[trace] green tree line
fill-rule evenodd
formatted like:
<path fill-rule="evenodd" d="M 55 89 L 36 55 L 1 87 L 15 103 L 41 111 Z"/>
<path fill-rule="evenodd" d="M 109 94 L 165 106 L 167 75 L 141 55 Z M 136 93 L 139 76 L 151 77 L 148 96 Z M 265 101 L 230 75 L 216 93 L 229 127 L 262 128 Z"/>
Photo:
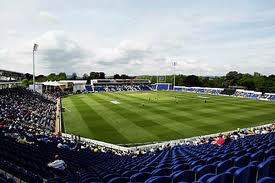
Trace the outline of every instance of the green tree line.
<path fill-rule="evenodd" d="M 275 93 L 275 75 L 271 75 L 267 76 L 256 72 L 252 75 L 247 73 L 243 74 L 244 73 L 239 73 L 236 71 L 231 71 L 224 76 L 216 76 L 212 77 L 206 76 L 186 75 L 182 75 L 180 74 L 175 76 L 175 84 L 178 86 L 196 86 L 203 87 L 222 88 L 235 87 L 240 88 L 244 88 L 248 90 L 260 91 L 265 93 L 269 92 L 271 93 Z M 136 78 L 141 79 L 150 79 L 152 83 L 157 83 L 158 79 L 158 77 L 156 76 L 144 75 L 143 76 L 139 76 Z M 166 75 L 165 77 L 165 81 L 158 81 L 161 82 L 173 83 L 174 77 L 173 75 Z"/>
<path fill-rule="evenodd" d="M 224 76 L 207 76 L 185 75 L 179 74 L 175 76 L 175 84 L 178 86 L 196 86 L 218 88 L 226 88 L 234 86 L 235 87 L 244 88 L 248 90 L 260 91 L 266 93 L 266 92 L 275 93 L 275 75 L 268 75 L 270 76 L 263 75 L 257 72 L 253 74 L 249 74 L 247 73 L 243 74 L 236 71 L 230 71 Z M 65 80 L 75 80 L 79 79 L 83 80 L 87 80 L 87 84 L 90 84 L 90 79 L 105 79 L 106 76 L 104 72 L 95 72 L 85 73 L 81 76 L 79 76 L 75 73 L 68 75 L 65 72 L 61 72 L 57 74 L 55 73 L 51 73 L 47 76 L 41 75 L 36 76 L 36 82 L 54 81 Z M 118 75 L 120 74 L 114 74 L 111 78 L 118 79 L 128 79 L 132 78 L 141 79 L 149 79 L 153 83 L 157 83 L 158 81 L 158 76 L 154 75 L 130 76 L 124 74 Z M 25 78 L 22 82 L 27 86 L 32 84 L 32 75 L 26 72 Z M 164 81 L 159 81 L 162 82 L 173 83 L 174 77 L 173 75 L 166 75 Z"/>

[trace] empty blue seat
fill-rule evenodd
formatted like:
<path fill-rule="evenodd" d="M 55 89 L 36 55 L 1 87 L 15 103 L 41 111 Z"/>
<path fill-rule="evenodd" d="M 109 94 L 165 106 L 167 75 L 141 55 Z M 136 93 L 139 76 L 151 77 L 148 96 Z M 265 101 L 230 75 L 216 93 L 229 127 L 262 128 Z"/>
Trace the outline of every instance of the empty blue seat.
<path fill-rule="evenodd" d="M 235 166 L 239 167 L 243 167 L 247 165 L 248 165 L 248 164 L 250 161 L 250 157 L 245 155 L 240 157 L 239 157 L 235 159 Z"/>
<path fill-rule="evenodd" d="M 166 163 L 164 164 L 160 164 L 154 168 L 170 168 L 171 166 L 171 164 Z"/>
<path fill-rule="evenodd" d="M 265 156 L 264 151 L 262 150 L 259 151 L 250 155 L 251 162 L 252 161 L 263 161 L 263 160 Z"/>
<path fill-rule="evenodd" d="M 160 169 L 157 169 L 152 172 L 152 176 L 170 176 L 171 172 L 171 169 L 169 168 L 164 168 Z"/>
<path fill-rule="evenodd" d="M 249 166 L 246 166 L 235 171 L 234 176 L 234 183 L 256 183 L 256 179 L 257 167 L 252 165 L 247 165 Z"/>
<path fill-rule="evenodd" d="M 204 165 L 207 163 L 203 160 L 195 160 L 197 161 L 193 161 L 190 165 L 191 169 L 192 168 L 198 165 Z"/>
<path fill-rule="evenodd" d="M 107 182 L 109 183 L 125 183 L 129 182 L 129 178 L 127 177 L 114 177 L 116 178 L 112 178 L 112 179 Z"/>
<path fill-rule="evenodd" d="M 216 167 L 213 165 L 206 165 L 199 167 L 196 171 L 196 178 L 197 180 L 204 175 L 208 173 L 215 173 L 216 171 Z"/>
<path fill-rule="evenodd" d="M 234 166 L 234 162 L 231 160 L 227 160 L 220 162 L 217 166 L 217 171 L 218 175 L 220 173 L 222 173 L 226 171 L 230 168 Z"/>
<path fill-rule="evenodd" d="M 143 182 L 150 178 L 151 176 L 151 174 L 147 172 L 143 172 L 145 173 L 137 173 L 131 176 L 130 179 L 131 182 Z"/>
<path fill-rule="evenodd" d="M 191 182 L 195 180 L 195 172 L 194 172 L 190 170 L 184 170 L 186 171 L 181 171 L 178 173 L 172 176 L 173 182 L 181 182 L 185 181 L 187 182 Z"/>
<path fill-rule="evenodd" d="M 130 170 L 129 171 L 125 171 L 122 175 L 122 177 L 130 177 L 136 173 L 138 173 L 138 171 Z"/>
<path fill-rule="evenodd" d="M 185 164 L 179 164 L 181 165 L 176 165 L 172 167 L 172 171 L 174 172 L 180 170 L 185 171 L 183 170 L 188 170 L 189 169 L 189 165 Z"/>
<path fill-rule="evenodd" d="M 275 147 L 271 147 L 271 148 L 265 151 L 265 156 L 267 157 L 271 156 L 275 156 Z"/>
<path fill-rule="evenodd" d="M 149 166 L 147 167 L 142 168 L 141 167 L 140 172 L 151 172 L 156 169 L 154 168 L 156 167 L 150 166 Z"/>
<path fill-rule="evenodd" d="M 233 181 L 233 175 L 230 173 L 221 173 L 223 174 L 219 174 L 212 177 L 207 180 L 207 183 L 232 183 Z"/>
<path fill-rule="evenodd" d="M 270 158 L 263 162 L 258 165 L 258 179 L 260 179 L 264 177 L 270 177 L 275 178 L 275 158 Z"/>
<path fill-rule="evenodd" d="M 120 176 L 117 174 L 109 174 L 105 176 L 101 179 L 105 182 L 109 182 L 108 181 L 114 178 L 115 178 Z"/>
<path fill-rule="evenodd" d="M 200 182 L 204 183 L 205 182 L 212 177 L 216 175 L 213 173 L 206 173 L 208 174 L 204 174 L 202 177 L 201 176 L 199 180 L 198 178 L 198 182 Z"/>
<path fill-rule="evenodd" d="M 168 183 L 172 182 L 171 178 L 168 176 L 156 176 L 152 177 L 145 181 L 145 183 Z"/>
<path fill-rule="evenodd" d="M 274 183 L 275 182 L 275 178 L 267 177 L 265 177 L 257 181 L 257 183 Z"/>
<path fill-rule="evenodd" d="M 208 165 L 209 164 L 210 164 L 220 160 L 220 158 L 218 157 L 212 157 L 210 158 L 209 158 L 206 160 Z"/>

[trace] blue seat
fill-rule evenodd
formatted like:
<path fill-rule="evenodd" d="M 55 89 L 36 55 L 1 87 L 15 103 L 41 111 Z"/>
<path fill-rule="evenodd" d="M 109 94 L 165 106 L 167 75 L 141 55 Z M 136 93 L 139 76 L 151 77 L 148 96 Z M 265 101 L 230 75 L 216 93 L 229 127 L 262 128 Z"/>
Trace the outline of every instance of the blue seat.
<path fill-rule="evenodd" d="M 97 182 L 101 182 L 100 181 L 97 177 L 87 177 L 83 179 L 82 178 L 80 182 L 83 183 Z"/>
<path fill-rule="evenodd" d="M 275 178 L 267 177 L 265 177 L 257 181 L 257 183 L 274 183 L 275 182 Z"/>
<path fill-rule="evenodd" d="M 190 165 L 191 169 L 192 168 L 198 165 L 204 165 L 207 163 L 205 161 L 201 160 L 195 160 L 197 161 L 193 161 Z"/>
<path fill-rule="evenodd" d="M 231 160 L 227 160 L 220 162 L 217 166 L 217 174 L 222 173 L 226 171 L 230 168 L 234 166 L 234 162 Z"/>
<path fill-rule="evenodd" d="M 114 177 L 116 178 L 112 178 L 112 179 L 107 182 L 109 183 L 125 183 L 129 182 L 129 178 L 127 177 Z"/>
<path fill-rule="evenodd" d="M 220 161 L 220 158 L 218 157 L 213 157 L 209 158 L 205 161 L 207 161 L 207 164 L 211 164 L 217 161 Z"/>
<path fill-rule="evenodd" d="M 171 169 L 169 168 L 164 168 L 160 169 L 157 169 L 152 172 L 152 176 L 170 176 L 171 172 Z"/>
<path fill-rule="evenodd" d="M 250 157 L 245 155 L 240 157 L 239 157 L 235 159 L 235 166 L 239 167 L 243 167 L 247 165 L 248 165 L 248 164 L 250 161 Z"/>
<path fill-rule="evenodd" d="M 168 183 L 172 182 L 171 178 L 168 176 L 154 176 L 145 181 L 145 183 Z"/>
<path fill-rule="evenodd" d="M 166 163 L 164 164 L 160 164 L 154 168 L 170 168 L 171 166 L 171 164 Z"/>
<path fill-rule="evenodd" d="M 183 170 L 188 170 L 189 169 L 189 165 L 187 164 L 179 164 L 181 165 L 176 165 L 172 167 L 172 171 L 174 172 L 180 170 L 185 171 Z"/>
<path fill-rule="evenodd" d="M 271 156 L 275 156 L 275 147 L 271 147 L 271 148 L 265 151 L 265 156 L 267 157 Z"/>
<path fill-rule="evenodd" d="M 250 165 L 240 168 L 239 169 L 235 171 L 234 176 L 234 183 L 256 183 L 256 179 L 257 167 L 252 165 Z"/>
<path fill-rule="evenodd" d="M 140 172 L 151 172 L 156 169 L 154 168 L 156 167 L 150 166 L 149 166 L 147 167 L 142 168 L 141 167 Z"/>
<path fill-rule="evenodd" d="M 103 182 L 107 182 L 112 179 L 120 176 L 116 174 L 109 174 L 107 175 L 102 178 Z"/>
<path fill-rule="evenodd" d="M 251 161 L 263 161 L 263 160 L 265 156 L 264 152 L 265 151 L 261 150 L 257 152 L 252 154 L 251 155 L 250 157 Z"/>
<path fill-rule="evenodd" d="M 270 177 L 275 178 L 275 158 L 270 158 L 263 162 L 258 165 L 258 179 L 265 177 Z"/>
<path fill-rule="evenodd" d="M 128 171 L 126 171 L 120 176 L 125 177 L 130 177 L 136 173 L 138 173 L 138 171 L 130 170 Z"/>
<path fill-rule="evenodd" d="M 213 173 L 206 173 L 208 174 L 204 174 L 201 178 L 200 176 L 200 179 L 197 181 L 200 182 L 204 183 L 205 182 L 212 177 L 216 175 Z"/>
<path fill-rule="evenodd" d="M 253 165 L 258 166 L 258 164 L 262 163 L 259 161 L 252 161 L 247 165 Z"/>
<path fill-rule="evenodd" d="M 208 173 L 215 173 L 216 171 L 216 167 L 213 165 L 206 165 L 199 167 L 196 171 L 196 180 L 197 180 L 204 175 Z"/>
<path fill-rule="evenodd" d="M 147 172 L 143 172 L 141 173 L 137 173 L 131 176 L 130 179 L 131 182 L 143 182 L 150 178 L 151 176 L 151 174 Z"/>
<path fill-rule="evenodd" d="M 0 177 L 0 183 L 7 183 L 7 179 L 6 179 L 2 177 Z"/>
<path fill-rule="evenodd" d="M 221 173 L 223 174 L 219 174 L 212 177 L 208 179 L 206 183 L 232 183 L 233 181 L 233 175 L 230 173 Z"/>
<path fill-rule="evenodd" d="M 189 182 L 193 182 L 195 179 L 195 172 L 194 172 L 190 170 L 184 170 L 186 171 L 182 171 L 172 176 L 173 183 L 174 182 L 182 182 L 184 181 Z"/>

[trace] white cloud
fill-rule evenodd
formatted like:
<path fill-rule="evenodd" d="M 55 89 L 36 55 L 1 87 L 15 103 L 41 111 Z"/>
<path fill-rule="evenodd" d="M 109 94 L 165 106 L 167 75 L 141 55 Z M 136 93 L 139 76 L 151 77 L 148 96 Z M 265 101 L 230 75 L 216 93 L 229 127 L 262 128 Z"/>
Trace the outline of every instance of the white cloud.
<path fill-rule="evenodd" d="M 53 72 L 67 71 L 68 72 L 75 72 L 74 68 L 86 59 L 88 55 L 84 49 L 78 44 L 78 42 L 72 39 L 63 31 L 48 31 L 36 39 L 34 42 L 40 45 L 37 54 L 37 58 L 40 62 L 40 64 L 43 68 L 44 71 Z M 90 55 L 91 57 L 91 52 Z"/>
<path fill-rule="evenodd" d="M 75 72 L 80 73 L 94 71 L 103 71 L 110 75 L 117 73 L 125 73 L 130 75 L 141 74 L 168 74 L 172 73 L 171 57 L 179 60 L 177 67 L 177 73 L 207 75 L 221 75 L 231 70 L 237 70 L 241 72 L 251 72 L 258 71 L 268 75 L 274 73 L 275 63 L 274 15 L 275 9 L 274 4 L 268 2 L 262 3 L 251 2 L 247 3 L 238 1 L 230 3 L 220 2 L 215 4 L 199 2 L 194 4 L 187 1 L 164 1 L 159 3 L 138 1 L 116 3 L 112 2 L 92 1 L 83 3 L 62 1 L 49 2 L 36 2 L 22 3 L 18 1 L 14 4 L 6 3 L 0 7 L 0 21 L 3 22 L 0 32 L 0 67 L 23 72 L 32 72 L 32 46 L 35 41 L 41 46 L 36 54 L 37 68 L 37 73 L 47 74 L 51 72 L 60 72 L 64 71 L 68 73 Z M 52 31 L 57 29 L 62 31 Z"/>
<path fill-rule="evenodd" d="M 9 36 L 16 36 L 17 35 L 17 31 L 13 29 L 9 29 L 7 33 Z"/>
<path fill-rule="evenodd" d="M 45 11 L 41 11 L 40 10 L 39 15 L 41 18 L 49 23 L 54 24 L 58 24 L 59 22 L 59 21 L 58 17 L 51 13 L 52 12 Z"/>

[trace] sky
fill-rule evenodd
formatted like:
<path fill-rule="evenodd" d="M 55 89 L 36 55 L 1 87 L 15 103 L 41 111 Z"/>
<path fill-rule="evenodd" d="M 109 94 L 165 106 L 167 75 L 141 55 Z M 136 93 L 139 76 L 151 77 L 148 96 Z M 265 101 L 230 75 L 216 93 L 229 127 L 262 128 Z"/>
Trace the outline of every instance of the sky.
<path fill-rule="evenodd" d="M 232 70 L 244 73 L 250 73 L 259 72 L 266 75 L 275 74 L 275 0 L 230 0 L 198 0 L 194 1 L 180 0 L 79 0 L 75 1 L 63 0 L 30 0 L 26 1 L 18 0 L 0 0 L 0 69 L 32 73 L 32 50 L 34 42 L 40 45 L 35 55 L 36 67 L 36 73 L 46 75 L 53 72 L 65 72 L 69 74 L 75 72 L 79 75 L 93 71 L 102 71 L 109 75 L 118 74 L 138 75 L 151 74 L 158 75 L 171 74 L 173 70 L 172 62 L 176 62 L 176 74 L 217 75 L 223 75 Z"/>

